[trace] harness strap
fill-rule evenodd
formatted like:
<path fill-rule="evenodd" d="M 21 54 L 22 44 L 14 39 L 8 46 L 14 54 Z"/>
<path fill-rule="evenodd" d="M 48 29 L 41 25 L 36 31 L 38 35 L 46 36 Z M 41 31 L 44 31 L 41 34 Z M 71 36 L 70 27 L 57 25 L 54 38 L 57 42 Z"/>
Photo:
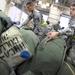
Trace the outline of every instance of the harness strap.
<path fill-rule="evenodd" d="M 46 24 L 46 22 L 45 21 L 41 23 L 40 26 L 45 26 Z"/>
<path fill-rule="evenodd" d="M 68 63 L 65 62 L 68 67 L 73 75 L 75 75 L 74 71 L 73 70 Z"/>
<path fill-rule="evenodd" d="M 75 36 L 72 36 L 73 39 L 75 39 Z"/>

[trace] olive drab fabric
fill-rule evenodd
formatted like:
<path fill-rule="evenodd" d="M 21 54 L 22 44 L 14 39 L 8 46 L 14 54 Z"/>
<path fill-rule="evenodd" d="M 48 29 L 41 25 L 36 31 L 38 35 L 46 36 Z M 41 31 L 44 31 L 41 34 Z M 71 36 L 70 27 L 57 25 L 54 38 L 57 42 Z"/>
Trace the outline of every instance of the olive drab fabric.
<path fill-rule="evenodd" d="M 34 51 L 36 50 L 34 50 L 36 46 L 39 41 L 38 37 L 30 30 L 26 30 L 22 28 L 20 28 L 20 32 L 23 38 L 26 43 L 30 48 L 32 54 L 34 54 Z"/>
<path fill-rule="evenodd" d="M 1 50 L 0 56 L 1 58 L 8 62 L 8 64 L 12 67 L 14 67 L 18 65 L 25 60 L 32 57 L 33 56 L 35 47 L 37 44 L 38 39 L 33 35 L 31 31 L 28 33 L 28 31 L 25 31 L 24 29 L 24 31 L 20 29 L 19 29 L 15 26 L 10 27 L 7 31 L 6 31 L 1 34 L 0 39 L 0 52 Z M 35 38 L 30 37 L 32 36 Z M 34 38 L 35 40 L 36 41 L 33 40 Z M 29 35 L 30 34 L 32 35 Z"/>
<path fill-rule="evenodd" d="M 11 20 L 8 16 L 7 18 L 7 14 L 6 16 L 3 12 L 0 11 L 0 35 L 1 33 L 0 39 L 0 43 L 1 41 L 0 46 L 0 59 L 5 60 L 2 62 L 1 63 L 2 68 L 1 66 L 0 69 L 1 67 L 0 71 L 1 69 L 0 74 L 3 75 L 10 75 L 10 72 L 8 67 L 9 67 L 10 64 L 13 69 L 12 63 L 15 64 L 17 62 L 20 62 L 19 58 L 18 60 L 18 56 L 19 56 L 23 57 L 23 61 L 25 56 L 26 58 L 30 55 L 33 55 L 34 53 L 35 46 L 36 46 L 39 40 L 37 37 L 32 31 L 18 28 L 17 27 L 13 25 L 12 27 L 11 22 Z M 24 49 L 25 51 L 24 46 L 26 49 L 28 48 L 30 50 L 31 50 L 30 54 L 26 51 L 27 52 L 22 52 L 22 54 L 19 54 L 21 49 Z M 10 58 L 13 60 L 6 59 L 9 57 L 10 55 Z M 16 53 L 15 52 L 15 51 L 19 51 L 18 55 L 17 53 Z M 5 63 L 9 63 L 8 64 L 6 67 Z M 6 72 L 6 74 L 1 72 L 4 71 Z M 14 58 L 11 58 L 13 56 L 14 55 L 14 56 Z M 19 36 L 20 34 L 21 36 L 22 37 Z M 15 55 L 13 54 L 15 53 L 15 54 L 17 55 Z M 17 58 L 17 60 L 14 59 Z M 13 62 L 14 60 L 15 62 L 13 63 Z M 23 45 L 24 47 L 21 46 Z M 13 66 L 15 67 L 16 65 Z M 25 47 L 25 43 L 26 45 Z M 27 48 L 26 48 L 26 46 L 27 46 Z M 20 39 L 17 39 L 18 38 Z M 11 68 L 10 69 L 11 71 Z"/>
<path fill-rule="evenodd" d="M 12 71 L 11 67 L 8 67 L 10 66 L 1 59 L 0 60 L 0 75 L 10 75 L 11 71 Z"/>
<path fill-rule="evenodd" d="M 75 68 L 68 62 L 64 62 L 61 66 L 59 70 L 57 75 L 75 75 Z"/>
<path fill-rule="evenodd" d="M 4 32 L 6 30 L 6 28 L 10 27 L 11 26 L 11 19 L 4 13 L 2 11 L 0 11 L 0 36 L 2 32 Z M 0 58 L 0 75 L 10 75 L 12 73 L 12 68 L 8 65 L 8 63 L 6 63 L 2 58 Z M 1 53 L 1 47 L 0 47 L 0 53 Z M 15 72 L 14 75 L 15 75 Z M 5 28 L 5 27 L 7 27 Z M 0 42 L 0 43 L 2 43 Z M 4 25 L 5 25 L 5 26 Z"/>
<path fill-rule="evenodd" d="M 5 14 L 0 11 L 0 16 L 1 14 L 0 21 L 0 75 L 12 75 L 12 68 L 13 68 L 16 74 L 17 75 L 57 75 L 55 74 L 61 75 L 65 75 L 70 74 L 72 75 L 72 74 L 68 66 L 66 65 L 68 64 L 64 64 L 64 61 L 67 48 L 66 50 L 66 44 L 64 40 L 65 39 L 59 38 L 61 37 L 56 37 L 56 38 L 50 41 L 46 44 L 44 44 L 44 42 L 46 39 L 47 38 L 42 39 L 38 46 L 37 45 L 39 41 L 38 37 L 30 30 L 27 30 L 23 28 L 17 28 L 17 27 L 13 25 L 12 27 L 11 23 L 11 19 L 6 16 L 3 15 Z M 14 57 L 11 61 L 15 63 L 14 61 L 20 62 L 19 58 L 21 57 L 19 56 L 22 56 L 24 60 L 25 57 L 29 57 L 29 55 L 33 55 L 31 57 L 24 61 L 19 64 L 18 64 L 13 67 L 12 65 L 11 67 L 9 66 L 11 63 L 10 64 L 7 62 L 11 60 L 7 59 L 3 59 L 6 55 L 6 57 L 11 56 L 10 59 L 14 54 L 12 53 L 15 53 L 15 56 Z M 21 54 L 20 53 L 22 51 L 26 50 L 27 48 L 30 52 L 29 54 L 28 51 L 26 51 Z M 15 51 L 19 51 L 18 55 L 17 52 L 16 54 Z M 69 64 L 72 68 L 73 70 L 73 67 Z M 66 74 L 64 72 L 66 69 Z M 14 73 L 13 75 L 15 75 Z M 7 18 L 9 19 L 6 19 Z M 12 36 L 13 35 L 15 36 Z M 15 60 L 16 59 L 18 60 Z"/>
<path fill-rule="evenodd" d="M 33 55 L 33 59 L 31 59 L 24 63 L 20 66 L 19 65 L 18 72 L 19 74 L 24 75 L 75 75 L 74 71 L 75 73 L 75 68 L 69 63 L 68 62 L 64 62 L 66 50 L 66 44 L 64 40 L 60 38 L 57 38 L 49 42 L 45 45 L 43 44 L 45 39 L 43 40 L 42 41 L 37 48 L 37 49 L 34 56 Z"/>
<path fill-rule="evenodd" d="M 66 44 L 64 40 L 60 38 L 57 38 L 51 41 L 49 41 L 45 46 L 44 43 L 45 39 L 42 40 L 42 41 L 37 48 L 34 55 L 32 59 L 31 59 L 19 66 L 18 71 L 18 73 L 22 75 L 22 74 L 27 75 L 55 75 L 56 74 L 58 70 L 61 65 L 62 62 L 63 64 L 64 59 L 63 61 L 66 50 Z"/>
<path fill-rule="evenodd" d="M 5 36 L 5 38 L 7 38 L 8 35 L 8 39 L 5 39 L 5 40 L 1 40 L 1 38 L 0 38 L 0 41 L 2 41 L 3 42 L 2 45 L 6 50 L 4 51 L 4 50 L 2 50 L 2 47 L 0 47 L 0 49 L 2 54 L 0 56 L 1 58 L 3 58 L 3 60 L 7 61 L 6 63 L 10 64 L 8 66 L 10 65 L 11 67 L 15 67 L 17 65 L 16 63 L 18 62 L 18 65 L 19 65 L 19 62 L 22 60 L 19 57 L 21 56 L 20 55 L 19 52 L 21 53 L 21 51 L 18 50 L 24 49 L 22 47 L 21 43 L 20 42 L 21 40 L 24 40 L 22 41 L 22 44 L 24 43 L 28 44 L 25 47 L 27 46 L 27 48 L 29 49 L 31 54 L 32 54 L 33 57 L 34 51 L 37 44 L 39 40 L 36 35 L 31 31 L 30 30 L 25 30 L 25 29 L 19 29 L 16 26 L 13 26 L 11 27 L 9 29 L 1 34 L 1 37 L 2 35 Z M 14 55 L 14 50 L 16 49 L 16 51 L 19 51 L 18 53 L 17 52 L 15 56 L 13 56 Z M 8 57 L 9 56 L 11 60 L 7 59 L 6 57 Z M 20 33 L 22 38 L 21 38 L 18 36 Z M 4 65 L 4 66 L 7 67 L 7 70 L 6 71 L 10 72 L 8 71 L 8 67 Z M 28 56 L 28 54 L 25 53 L 25 54 L 23 53 L 23 56 L 26 54 Z M 19 33 L 17 33 L 17 29 L 19 30 Z M 9 45 L 8 43 L 10 43 L 10 46 Z M 6 75 L 9 75 L 9 74 L 6 74 Z M 10 33 L 10 31 L 12 32 Z M 9 34 L 7 32 L 9 32 Z M 6 33 L 8 34 L 6 35 Z M 3 57 L 5 57 L 4 59 Z M 15 33 L 15 36 L 14 33 Z M 23 57 L 26 60 L 25 58 Z M 15 65 L 12 65 L 15 64 Z M 9 31 L 9 30 L 11 30 Z M 12 34 L 10 35 L 10 34 Z M 2 38 L 4 38 L 2 37 Z M 12 41 L 14 41 L 12 42 Z M 18 46 L 18 45 L 20 45 Z M 15 46 L 17 46 L 15 47 Z M 19 46 L 21 46 L 19 47 Z M 11 55 L 13 55 L 11 56 Z M 14 57 L 12 58 L 12 57 Z M 16 61 L 16 60 L 18 60 Z M 12 33 L 13 33 L 13 34 Z M 13 36 L 12 35 L 13 35 Z M 14 37 L 14 38 L 13 38 Z M 18 39 L 19 38 L 19 39 Z M 1 44 L 0 44 L 1 45 Z M 12 46 L 11 46 L 12 45 Z M 11 47 L 10 46 L 11 46 Z M 12 50 L 13 50 L 13 51 Z M 9 60 L 9 61 L 8 60 Z"/>

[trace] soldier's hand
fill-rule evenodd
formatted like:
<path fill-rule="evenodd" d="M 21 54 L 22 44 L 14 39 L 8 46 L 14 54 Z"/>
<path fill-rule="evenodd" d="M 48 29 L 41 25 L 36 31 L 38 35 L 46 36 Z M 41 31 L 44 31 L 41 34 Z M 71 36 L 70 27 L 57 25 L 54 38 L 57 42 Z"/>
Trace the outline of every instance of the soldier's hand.
<path fill-rule="evenodd" d="M 49 32 L 46 34 L 51 36 L 48 36 L 48 40 L 47 41 L 54 39 L 55 37 L 59 35 L 59 32 Z"/>
<path fill-rule="evenodd" d="M 47 38 L 45 42 L 43 43 L 45 44 L 49 41 L 53 39 L 60 34 L 58 33 L 60 32 L 49 32 L 45 35 L 47 35 Z"/>

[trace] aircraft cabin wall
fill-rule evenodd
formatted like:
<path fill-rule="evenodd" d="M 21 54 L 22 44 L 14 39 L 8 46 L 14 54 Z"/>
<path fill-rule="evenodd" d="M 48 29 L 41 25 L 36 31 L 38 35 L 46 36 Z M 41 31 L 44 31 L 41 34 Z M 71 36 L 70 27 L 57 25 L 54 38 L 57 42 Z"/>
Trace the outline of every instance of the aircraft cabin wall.
<path fill-rule="evenodd" d="M 1 7 L 1 10 L 3 10 L 9 17 L 11 17 L 12 20 L 14 21 L 20 21 L 22 23 L 27 18 L 28 14 L 27 14 L 27 11 L 24 11 L 24 12 L 15 6 L 15 4 L 13 2 L 10 2 L 10 4 L 7 3 L 6 0 L 1 0 L 1 2 L 0 2 L 0 6 L 3 6 Z M 48 9 L 49 10 L 48 15 L 47 15 L 48 17 L 47 17 L 47 20 L 49 20 L 52 26 L 54 23 L 57 23 L 60 18 L 60 16 L 61 14 L 69 15 L 69 7 L 63 6 L 62 5 L 58 5 L 58 4 L 51 4 L 49 9 Z M 12 16 L 12 14 L 14 15 Z M 26 16 L 26 18 L 24 18 Z M 4 3 L 4 4 L 3 3 Z M 2 4 L 3 4 L 3 5 Z M 40 8 L 41 9 L 41 8 Z M 17 11 L 16 11 L 17 10 Z M 45 12 L 46 13 L 46 12 Z M 14 13 L 14 14 L 13 13 Z M 24 17 L 23 17 L 24 16 Z"/>

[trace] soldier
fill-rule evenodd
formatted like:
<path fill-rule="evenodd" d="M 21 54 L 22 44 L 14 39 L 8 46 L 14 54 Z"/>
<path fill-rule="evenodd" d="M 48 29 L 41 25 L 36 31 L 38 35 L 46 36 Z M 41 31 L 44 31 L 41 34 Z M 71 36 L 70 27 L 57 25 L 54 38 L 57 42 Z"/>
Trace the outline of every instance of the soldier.
<path fill-rule="evenodd" d="M 58 31 L 59 32 L 51 32 L 47 33 L 49 36 L 50 34 L 50 36 L 47 41 L 48 41 L 55 38 L 56 36 L 61 35 L 66 35 L 70 37 L 71 37 L 71 44 L 72 42 L 71 47 L 73 47 L 69 50 L 68 59 L 75 67 L 75 3 L 73 3 L 70 7 L 70 12 L 71 18 L 69 23 L 69 27 L 66 28 Z"/>
<path fill-rule="evenodd" d="M 47 31 L 47 29 L 46 22 L 44 21 L 42 13 L 40 11 L 36 10 L 34 4 L 32 2 L 28 2 L 26 5 L 27 8 L 30 13 L 31 11 L 31 13 L 27 19 L 22 25 L 25 26 L 23 25 L 27 25 L 28 22 L 32 19 L 33 19 L 34 25 L 34 26 L 33 30 L 36 35 L 41 36 L 41 35 L 46 33 Z"/>

